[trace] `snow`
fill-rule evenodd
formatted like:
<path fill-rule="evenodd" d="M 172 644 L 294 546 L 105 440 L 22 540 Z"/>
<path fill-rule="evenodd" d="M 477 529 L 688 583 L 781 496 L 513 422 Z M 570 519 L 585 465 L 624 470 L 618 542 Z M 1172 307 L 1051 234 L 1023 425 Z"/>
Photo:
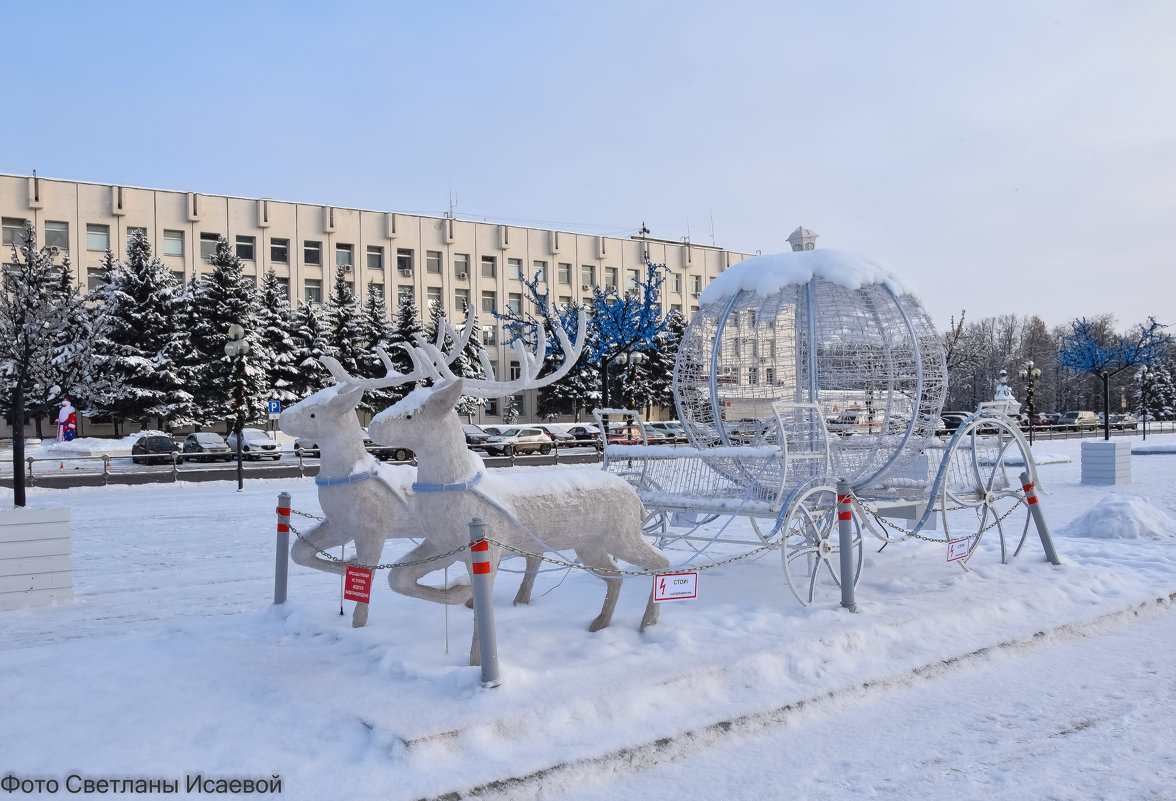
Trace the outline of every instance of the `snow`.
<path fill-rule="evenodd" d="M 487 797 L 642 798 L 671 791 L 695 798 L 779 798 L 781 785 L 798 797 L 1161 797 L 1176 781 L 1176 765 L 1168 752 L 1176 671 L 1167 646 L 1176 632 L 1170 603 L 1176 588 L 1176 459 L 1137 458 L 1131 486 L 1080 485 L 1080 440 L 1049 441 L 1049 452 L 1070 460 L 1040 466 L 1041 504 L 1064 564 L 1049 566 L 1033 531 L 1020 558 L 1001 566 L 997 539 L 985 537 L 967 572 L 946 561 L 945 546 L 919 541 L 868 547 L 855 615 L 841 609 L 835 596 L 804 609 L 789 594 L 776 552 L 700 572 L 698 600 L 663 604 L 658 625 L 638 633 L 649 583 L 627 577 L 612 627 L 588 633 L 605 589 L 597 578 L 559 568 L 540 574 L 531 606 L 511 606 L 519 575 L 502 572 L 494 590 L 502 685 L 486 690 L 467 661 L 472 614 L 396 595 L 377 577 L 368 627 L 355 630 L 339 611 L 339 578 L 291 565 L 290 601 L 271 605 L 276 495 L 290 491 L 295 510 L 318 514 L 313 478 L 248 480 L 242 493 L 230 481 L 28 491 L 30 506 L 71 508 L 76 602 L 0 614 L 1 774 L 32 778 L 101 777 L 282 777 L 284 796 L 297 799 L 430 797 L 562 766 L 529 782 L 501 787 Z M 496 481 L 527 487 L 536 470 L 490 470 Z M 718 545 L 689 567 L 748 551 L 747 546 Z M 389 541 L 384 562 L 405 553 L 412 543 Z M 685 565 L 693 550 L 668 550 L 672 565 Z M 741 519 L 726 534 L 755 539 Z M 951 528 L 956 533 L 971 513 L 958 512 Z M 313 521 L 295 515 L 294 527 L 305 531 Z"/>
<path fill-rule="evenodd" d="M 826 249 L 755 256 L 738 263 L 717 276 L 702 292 L 698 303 L 703 305 L 747 291 L 766 297 L 775 293 L 785 286 L 808 283 L 815 275 L 835 284 L 854 290 L 871 284 L 883 284 L 897 294 L 905 294 L 907 290 L 897 278 L 884 268 L 866 258 L 840 251 Z"/>

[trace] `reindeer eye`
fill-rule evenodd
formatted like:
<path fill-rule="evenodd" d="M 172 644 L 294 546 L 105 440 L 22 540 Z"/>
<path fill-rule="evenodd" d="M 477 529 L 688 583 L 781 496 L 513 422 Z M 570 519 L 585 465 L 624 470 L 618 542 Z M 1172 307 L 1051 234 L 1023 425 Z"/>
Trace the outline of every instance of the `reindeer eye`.
<path fill-rule="evenodd" d="M 405 418 L 406 420 L 410 420 L 412 419 L 412 415 L 411 414 L 407 414 Z"/>
<path fill-rule="evenodd" d="M 315 415 L 316 414 L 312 413 L 309 415 L 311 419 L 315 418 Z"/>

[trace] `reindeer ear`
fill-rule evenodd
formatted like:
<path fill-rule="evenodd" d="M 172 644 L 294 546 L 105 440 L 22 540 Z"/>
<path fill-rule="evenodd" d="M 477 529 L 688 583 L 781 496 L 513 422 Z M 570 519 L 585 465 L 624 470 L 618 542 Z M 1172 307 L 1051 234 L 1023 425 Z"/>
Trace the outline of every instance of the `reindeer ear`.
<path fill-rule="evenodd" d="M 336 402 L 342 404 L 347 408 L 352 408 L 358 405 L 363 396 L 363 388 L 359 386 L 344 384 L 339 384 L 336 396 Z"/>
<path fill-rule="evenodd" d="M 440 404 L 447 408 L 455 408 L 462 395 L 463 382 L 460 378 L 434 390 L 431 400 L 436 403 Z"/>

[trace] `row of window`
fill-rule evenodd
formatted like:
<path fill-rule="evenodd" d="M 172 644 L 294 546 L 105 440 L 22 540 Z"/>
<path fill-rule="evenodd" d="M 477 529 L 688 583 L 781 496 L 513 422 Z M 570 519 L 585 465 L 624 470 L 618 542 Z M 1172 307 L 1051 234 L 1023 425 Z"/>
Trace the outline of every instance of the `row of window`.
<path fill-rule="evenodd" d="M 507 279 L 528 279 L 538 276 L 541 281 L 547 282 L 548 261 L 533 260 L 529 274 L 524 272 L 523 258 L 507 258 Z M 110 226 L 102 224 L 86 224 L 86 250 L 104 252 L 111 249 Z M 44 244 L 69 251 L 68 222 L 46 220 Z M 161 255 L 175 257 L 185 256 L 185 231 L 164 229 Z M 289 264 L 291 243 L 289 238 L 271 238 L 269 242 L 269 260 L 275 264 Z M 3 218 L 3 246 L 22 242 L 25 219 Z M 255 261 L 257 254 L 256 236 L 237 235 L 235 239 L 235 254 L 242 260 Z M 303 264 L 319 266 L 323 265 L 323 241 L 305 240 L 303 244 Z M 352 268 L 355 263 L 355 245 L 337 242 L 334 247 L 336 267 Z M 403 275 L 411 274 L 416 266 L 414 249 L 396 248 L 396 267 Z M 369 270 L 383 270 L 385 265 L 385 247 L 369 244 L 366 248 L 366 265 Z M 425 250 L 425 269 L 428 274 L 442 274 L 444 267 L 444 252 Z M 199 245 L 201 258 L 206 260 L 214 255 L 219 234 L 201 232 Z M 454 272 L 460 281 L 468 278 L 470 270 L 470 254 L 456 253 L 453 257 Z M 479 273 L 485 278 L 497 279 L 498 261 L 496 256 L 481 256 Z M 585 290 L 597 285 L 597 266 L 581 264 L 581 284 Z M 556 280 L 558 285 L 571 285 L 573 273 L 572 263 L 559 262 L 556 268 Z M 618 267 L 604 266 L 601 276 L 604 287 L 620 287 Z M 634 289 L 643 276 L 641 269 L 626 270 L 626 289 Z M 667 291 L 682 292 L 682 274 L 669 273 Z M 691 292 L 697 295 L 702 290 L 702 276 L 692 275 Z M 145 228 L 128 227 L 128 240 L 134 231 L 146 232 Z"/>

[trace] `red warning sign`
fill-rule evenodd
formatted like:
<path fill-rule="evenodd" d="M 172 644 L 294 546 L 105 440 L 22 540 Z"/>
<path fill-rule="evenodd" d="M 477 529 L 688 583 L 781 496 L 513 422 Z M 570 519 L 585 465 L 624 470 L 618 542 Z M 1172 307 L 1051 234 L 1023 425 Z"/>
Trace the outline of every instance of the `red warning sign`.
<path fill-rule="evenodd" d="M 345 579 L 344 599 L 368 604 L 370 597 L 372 578 L 372 570 L 355 567 L 348 567 L 346 572 Z"/>
<path fill-rule="evenodd" d="M 654 587 L 653 602 L 658 603 L 669 601 L 693 599 L 697 597 L 697 572 L 688 572 L 687 573 L 661 574 L 654 577 Z"/>

